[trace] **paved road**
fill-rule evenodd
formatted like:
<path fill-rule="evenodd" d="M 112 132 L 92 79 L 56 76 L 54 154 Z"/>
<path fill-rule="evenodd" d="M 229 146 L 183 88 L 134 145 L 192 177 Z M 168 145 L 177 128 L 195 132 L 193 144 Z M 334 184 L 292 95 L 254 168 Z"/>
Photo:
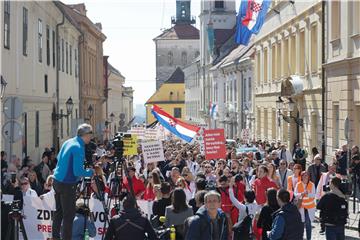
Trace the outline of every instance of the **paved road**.
<path fill-rule="evenodd" d="M 325 239 L 325 235 L 321 235 L 319 234 L 320 228 L 320 224 L 318 223 L 313 223 L 314 228 L 312 230 L 312 240 L 323 240 Z M 360 239 L 358 232 L 355 230 L 349 229 L 345 229 L 345 239 L 350 240 L 356 240 Z M 353 227 L 357 227 L 358 222 L 356 222 L 353 226 Z M 304 233 L 304 239 L 306 239 L 306 235 Z M 354 222 L 352 221 L 350 224 L 351 224 Z"/>

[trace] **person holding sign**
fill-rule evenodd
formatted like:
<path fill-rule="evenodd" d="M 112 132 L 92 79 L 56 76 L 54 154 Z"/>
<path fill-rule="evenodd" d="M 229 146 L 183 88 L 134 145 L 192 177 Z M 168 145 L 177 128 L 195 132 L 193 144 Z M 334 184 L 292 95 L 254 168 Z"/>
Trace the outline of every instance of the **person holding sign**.
<path fill-rule="evenodd" d="M 92 169 L 84 169 L 85 144 L 87 144 L 91 141 L 92 135 L 92 127 L 88 124 L 81 124 L 77 130 L 77 136 L 66 141 L 62 146 L 57 157 L 58 161 L 57 165 L 54 171 L 54 181 L 53 185 L 55 192 L 55 198 L 56 210 L 54 214 L 52 226 L 52 232 L 54 240 L 60 239 L 60 232 L 61 224 L 63 221 L 61 239 L 66 240 L 72 239 L 72 233 L 73 221 L 76 211 L 76 187 L 80 177 L 91 177 L 94 172 Z"/>

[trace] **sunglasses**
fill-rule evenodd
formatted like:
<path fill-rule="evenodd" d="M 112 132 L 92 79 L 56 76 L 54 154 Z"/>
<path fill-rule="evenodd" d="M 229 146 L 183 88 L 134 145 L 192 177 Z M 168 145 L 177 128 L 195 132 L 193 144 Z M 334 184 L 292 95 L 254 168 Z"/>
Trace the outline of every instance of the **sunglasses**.
<path fill-rule="evenodd" d="M 284 163 L 280 163 L 280 165 L 287 165 Z"/>
<path fill-rule="evenodd" d="M 30 183 L 26 182 L 22 182 L 21 185 L 28 185 Z"/>

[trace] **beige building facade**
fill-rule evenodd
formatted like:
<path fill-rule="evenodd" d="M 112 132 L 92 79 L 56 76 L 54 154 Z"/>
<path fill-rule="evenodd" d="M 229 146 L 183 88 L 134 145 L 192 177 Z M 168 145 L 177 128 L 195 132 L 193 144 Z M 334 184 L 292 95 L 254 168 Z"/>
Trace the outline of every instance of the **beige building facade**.
<path fill-rule="evenodd" d="M 321 59 L 321 18 L 322 14 L 321 1 L 314 0 L 297 2 L 283 1 L 273 1 L 262 29 L 255 38 L 255 102 L 253 110 L 255 114 L 255 134 L 257 138 L 272 140 L 280 140 L 288 144 L 292 151 L 294 142 L 300 142 L 309 152 L 313 146 L 320 149 L 322 136 L 321 127 L 322 108 Z M 281 96 L 282 105 L 276 103 Z M 282 108 L 277 108 L 278 105 Z"/>
<path fill-rule="evenodd" d="M 326 41 L 325 50 L 326 48 L 326 61 L 324 65 L 326 80 L 326 109 L 327 113 L 326 117 L 326 152 L 328 160 L 332 157 L 335 150 L 346 144 L 359 146 L 360 142 L 360 1 L 328 1 L 326 7 L 327 14 L 325 19 L 327 28 Z"/>
<path fill-rule="evenodd" d="M 21 127 L 21 139 L 10 145 L 9 141 L 1 134 L 1 149 L 7 151 L 8 155 L 13 154 L 21 158 L 28 156 L 36 163 L 40 160 L 41 155 L 45 148 L 56 147 L 57 142 L 61 142 L 71 136 L 71 122 L 78 117 L 79 102 L 78 51 L 78 40 L 81 32 L 71 22 L 68 18 L 64 17 L 59 8 L 52 1 L 0 1 L 1 16 L 0 25 L 1 37 L 0 41 L 1 53 L 0 73 L 3 78 L 8 82 L 4 96 L 1 100 L 1 127 L 11 120 L 4 115 L 2 105 L 11 97 L 17 97 L 22 103 L 22 109 L 20 117 L 15 120 Z M 73 111 L 67 117 L 58 118 L 58 122 L 54 119 L 55 114 L 60 113 L 67 116 L 66 101 L 71 97 L 73 104 Z M 56 38 L 57 34 L 59 39 L 58 52 L 57 51 Z M 57 101 L 59 110 L 57 112 Z M 59 71 L 57 76 L 57 66 Z"/>

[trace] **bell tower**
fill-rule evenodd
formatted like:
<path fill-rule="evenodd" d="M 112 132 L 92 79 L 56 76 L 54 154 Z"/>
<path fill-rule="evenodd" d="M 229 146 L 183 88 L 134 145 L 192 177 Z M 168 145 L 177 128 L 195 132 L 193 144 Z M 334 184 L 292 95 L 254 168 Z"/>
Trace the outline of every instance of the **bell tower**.
<path fill-rule="evenodd" d="M 176 25 L 177 24 L 194 24 L 196 23 L 195 18 L 191 16 L 191 0 L 177 0 L 176 3 L 176 17 L 172 17 L 171 22 Z"/>

